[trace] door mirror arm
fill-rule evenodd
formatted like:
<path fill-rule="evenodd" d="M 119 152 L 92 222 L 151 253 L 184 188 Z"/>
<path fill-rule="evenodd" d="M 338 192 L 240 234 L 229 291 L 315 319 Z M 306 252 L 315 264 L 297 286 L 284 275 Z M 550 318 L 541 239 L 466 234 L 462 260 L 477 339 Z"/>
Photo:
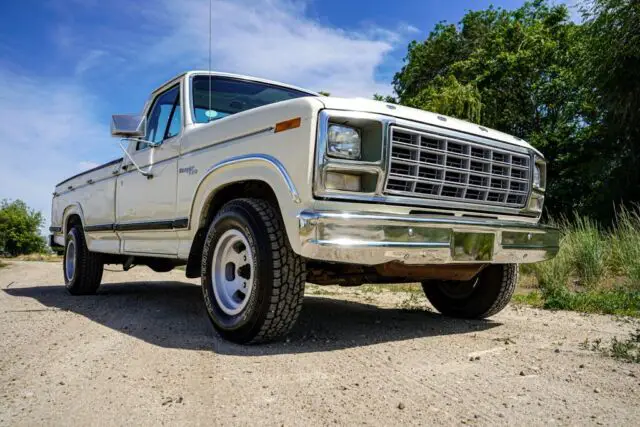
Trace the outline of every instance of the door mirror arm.
<path fill-rule="evenodd" d="M 152 166 L 149 167 L 148 171 L 143 171 L 138 165 L 129 153 L 125 146 L 124 148 L 123 142 L 126 141 L 144 142 L 148 144 L 152 147 L 156 147 L 161 144 L 137 138 L 124 138 L 119 141 L 119 145 L 122 150 L 126 156 L 137 170 L 137 171 L 148 179 L 152 179 L 153 175 L 150 171 Z"/>

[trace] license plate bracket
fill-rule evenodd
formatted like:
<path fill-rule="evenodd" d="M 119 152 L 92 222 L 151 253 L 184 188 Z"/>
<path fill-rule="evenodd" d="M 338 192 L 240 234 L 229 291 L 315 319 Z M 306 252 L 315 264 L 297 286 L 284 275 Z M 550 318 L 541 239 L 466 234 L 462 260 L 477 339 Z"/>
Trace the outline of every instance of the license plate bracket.
<path fill-rule="evenodd" d="M 452 254 L 452 258 L 456 261 L 492 261 L 495 242 L 495 233 L 461 232 L 454 231 L 451 250 Z"/>

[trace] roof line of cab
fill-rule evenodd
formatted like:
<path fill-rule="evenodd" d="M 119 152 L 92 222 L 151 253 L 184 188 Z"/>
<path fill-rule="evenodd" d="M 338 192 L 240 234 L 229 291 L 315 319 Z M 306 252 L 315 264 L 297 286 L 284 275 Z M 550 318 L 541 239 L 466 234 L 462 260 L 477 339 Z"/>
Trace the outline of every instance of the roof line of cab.
<path fill-rule="evenodd" d="M 190 78 L 196 75 L 209 75 L 219 77 L 225 77 L 243 80 L 253 81 L 296 90 L 307 93 L 311 96 L 321 96 L 319 93 L 303 88 L 276 81 L 250 76 L 238 74 L 214 71 L 198 70 L 192 70 L 190 71 L 185 71 L 170 79 L 152 91 L 150 97 L 154 97 L 158 93 L 162 91 L 166 88 L 176 83 L 184 77 Z"/>

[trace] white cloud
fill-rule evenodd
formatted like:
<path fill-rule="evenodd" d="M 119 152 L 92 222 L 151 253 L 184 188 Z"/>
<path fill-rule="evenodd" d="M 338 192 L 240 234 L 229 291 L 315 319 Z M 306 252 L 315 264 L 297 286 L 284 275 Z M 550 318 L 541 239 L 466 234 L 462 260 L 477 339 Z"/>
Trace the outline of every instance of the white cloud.
<path fill-rule="evenodd" d="M 0 118 L 0 198 L 23 199 L 30 207 L 43 212 L 47 219 L 45 230 L 49 222 L 51 195 L 56 183 L 88 166 L 89 162 L 85 159 L 93 157 L 97 146 L 104 145 L 109 137 L 108 128 L 92 115 L 92 105 L 95 100 L 79 87 L 72 83 L 25 77 L 19 74 L 0 69 Z"/>
<path fill-rule="evenodd" d="M 213 69 L 254 75 L 299 85 L 315 90 L 326 90 L 335 95 L 369 97 L 376 92 L 390 92 L 389 84 L 378 82 L 375 77 L 375 70 L 399 41 L 400 36 L 397 32 L 375 27 L 365 29 L 359 32 L 324 26 L 305 16 L 305 3 L 285 0 L 212 0 L 212 65 Z M 208 61 L 209 2 L 200 0 L 164 0 L 165 9 L 146 13 L 147 20 L 155 20 L 164 33 L 158 42 L 146 51 L 145 61 L 152 64 L 172 63 L 179 62 L 190 68 L 206 69 Z"/>
<path fill-rule="evenodd" d="M 416 33 L 420 33 L 421 31 L 420 29 L 410 24 L 405 23 L 404 25 L 403 23 L 402 29 L 407 33 L 415 34 Z"/>
<path fill-rule="evenodd" d="M 390 84 L 376 80 L 376 71 L 412 28 L 400 26 L 392 30 L 371 26 L 345 30 L 321 24 L 306 15 L 306 1 L 293 0 L 212 0 L 212 69 L 264 77 L 302 86 L 314 90 L 326 90 L 337 96 L 360 96 L 369 98 L 374 93 L 391 93 Z M 114 144 L 108 149 L 109 132 L 105 120 L 96 118 L 94 113 L 101 101 L 96 94 L 84 89 L 80 79 L 72 80 L 30 76 L 4 69 L 0 66 L 0 198 L 22 199 L 30 206 L 43 212 L 48 222 L 52 192 L 56 183 L 73 174 L 91 168 L 120 154 Z M 208 61 L 209 0 L 158 0 L 151 9 L 129 2 L 93 2 L 93 7 L 125 8 L 127 20 L 137 23 L 78 30 L 73 23 L 65 20 L 53 24 L 52 37 L 58 53 L 58 63 L 72 64 L 68 69 L 69 77 L 79 77 L 90 71 L 117 73 L 147 84 L 159 75 L 169 76 L 176 69 L 206 69 Z"/>
<path fill-rule="evenodd" d="M 79 77 L 87 71 L 99 65 L 100 65 L 100 61 L 103 57 L 107 56 L 107 52 L 103 50 L 97 49 L 92 49 L 78 61 L 76 65 L 74 74 Z"/>

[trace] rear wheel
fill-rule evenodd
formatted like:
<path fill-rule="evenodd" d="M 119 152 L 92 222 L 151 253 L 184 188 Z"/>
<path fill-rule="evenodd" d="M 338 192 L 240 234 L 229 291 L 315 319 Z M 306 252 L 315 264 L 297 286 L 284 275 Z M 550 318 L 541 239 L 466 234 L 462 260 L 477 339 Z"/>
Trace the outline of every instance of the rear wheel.
<path fill-rule="evenodd" d="M 227 203 L 216 216 L 209 228 L 204 244 L 201 271 L 203 295 L 209 317 L 217 331 L 226 339 L 239 343 L 254 343 L 270 341 L 279 338 L 288 332 L 296 321 L 302 306 L 306 273 L 304 260 L 291 249 L 278 211 L 267 202 L 256 199 L 239 199 Z"/>
<path fill-rule="evenodd" d="M 63 269 L 66 289 L 73 295 L 82 295 L 95 293 L 100 285 L 103 272 L 103 263 L 100 254 L 90 252 L 87 247 L 82 228 L 76 225 L 71 228 L 67 235 L 66 239 L 63 263 Z"/>
<path fill-rule="evenodd" d="M 503 264 L 499 265 L 490 265 L 483 270 L 473 279 L 466 281 L 424 281 L 422 286 L 426 296 L 433 306 L 442 314 L 453 317 L 482 319 L 497 314 L 508 304 L 516 287 L 518 278 L 518 266 L 514 264 Z"/>

